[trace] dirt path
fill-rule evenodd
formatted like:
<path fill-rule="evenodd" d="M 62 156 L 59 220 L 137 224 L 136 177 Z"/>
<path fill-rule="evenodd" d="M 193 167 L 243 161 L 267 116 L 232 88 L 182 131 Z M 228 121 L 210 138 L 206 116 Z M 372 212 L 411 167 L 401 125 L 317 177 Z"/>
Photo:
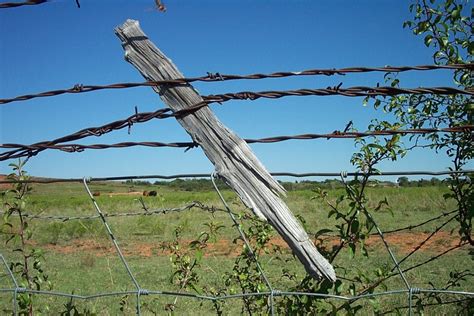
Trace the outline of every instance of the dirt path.
<path fill-rule="evenodd" d="M 99 257 L 102 256 L 115 254 L 115 249 L 111 243 L 89 239 L 72 240 L 69 245 L 59 245 L 49 244 L 42 246 L 47 250 L 63 254 L 89 253 Z M 429 233 L 411 232 L 404 232 L 402 233 L 390 234 L 386 236 L 387 242 L 398 251 L 405 254 L 410 252 L 429 236 Z M 120 246 L 125 256 L 138 256 L 147 257 L 168 255 L 168 252 L 161 249 L 159 242 L 144 242 L 128 243 L 123 241 L 119 242 Z M 447 232 L 441 231 L 431 238 L 420 250 L 426 252 L 440 252 L 459 244 L 459 238 L 456 234 L 451 235 Z M 220 240 L 214 243 L 209 243 L 205 251 L 205 256 L 220 256 L 235 257 L 241 252 L 241 244 L 235 244 L 230 240 Z M 379 236 L 371 236 L 366 242 L 368 248 L 380 247 L 384 246 Z M 288 250 L 286 243 L 279 237 L 275 237 L 270 240 L 270 245 L 278 245 L 284 249 Z M 326 245 L 337 244 L 338 240 L 330 237 L 324 241 Z M 184 247 L 189 242 L 183 242 Z"/>

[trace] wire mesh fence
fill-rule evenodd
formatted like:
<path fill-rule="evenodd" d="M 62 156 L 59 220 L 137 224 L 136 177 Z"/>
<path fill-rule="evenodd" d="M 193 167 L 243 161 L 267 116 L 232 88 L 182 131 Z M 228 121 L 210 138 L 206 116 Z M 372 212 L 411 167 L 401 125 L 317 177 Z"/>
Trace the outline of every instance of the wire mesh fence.
<path fill-rule="evenodd" d="M 350 296 L 313 291 L 290 291 L 271 278 L 238 219 L 239 214 L 232 209 L 231 204 L 216 183 L 217 173 L 210 175 L 204 174 L 160 175 L 67 179 L 34 179 L 14 181 L 0 181 L 0 184 L 23 183 L 47 184 L 56 182 L 64 183 L 81 181 L 85 191 L 95 211 L 94 215 L 77 215 L 24 213 L 18 216 L 29 219 L 66 221 L 99 220 L 102 225 L 132 289 L 117 291 L 108 291 L 87 295 L 82 295 L 60 291 L 39 290 L 30 284 L 21 283 L 9 259 L 4 253 L 0 253 L 4 274 L 0 280 L 8 279 L 12 285 L 0 288 L 0 292 L 11 296 L 11 310 L 14 315 L 18 314 L 22 294 L 37 296 L 66 298 L 71 300 L 94 301 L 102 298 L 130 296 L 134 298 L 133 306 L 137 315 L 141 315 L 145 297 L 173 297 L 175 306 L 178 296 L 214 303 L 236 299 L 246 300 L 252 298 L 262 298 L 267 309 L 263 312 L 273 315 L 277 313 L 278 298 L 303 297 L 326 301 L 333 300 L 352 304 L 357 301 L 396 296 L 403 296 L 403 303 L 395 309 L 407 309 L 410 315 L 415 311 L 415 298 L 421 296 L 432 297 L 436 302 L 429 301 L 426 305 L 437 305 L 463 303 L 472 304 L 474 292 L 466 290 L 453 290 L 449 288 L 417 288 L 406 273 L 422 267 L 453 251 L 469 245 L 468 241 L 463 240 L 426 259 L 407 267 L 401 266 L 437 234 L 461 216 L 457 210 L 447 211 L 418 223 L 384 231 L 370 212 L 361 207 L 372 229 L 376 231 L 370 234 L 379 238 L 390 261 L 390 271 L 365 288 L 358 291 L 349 291 Z M 258 290 L 239 293 L 203 293 L 187 291 L 183 285 L 176 292 L 145 286 L 137 276 L 139 272 L 130 265 L 129 260 L 124 253 L 110 219 L 117 218 L 160 216 L 167 213 L 179 213 L 194 209 L 199 209 L 213 214 L 217 212 L 227 214 L 243 245 L 248 259 L 252 261 L 263 285 Z M 130 129 L 133 124 L 147 122 L 153 119 L 182 118 L 210 105 L 235 100 L 256 100 L 261 98 L 274 99 L 290 96 L 327 96 L 364 97 L 373 98 L 378 96 L 389 97 L 400 95 L 434 95 L 449 96 L 460 95 L 470 97 L 474 94 L 473 88 L 437 87 L 403 88 L 391 86 L 363 87 L 359 86 L 343 88 L 342 84 L 337 86 L 317 89 L 304 89 L 273 91 L 244 91 L 203 96 L 203 101 L 176 112 L 168 108 L 140 114 L 135 107 L 135 115 L 96 127 L 89 127 L 65 136 L 28 145 L 22 144 L 1 144 L 0 161 L 16 158 L 30 158 L 45 150 L 55 149 L 67 152 L 76 152 L 88 149 L 122 148 L 135 146 L 192 148 L 198 146 L 196 142 L 177 142 L 171 143 L 149 142 L 130 142 L 114 144 L 83 145 L 69 143 L 90 136 L 98 136 L 124 128 Z M 149 209 L 140 198 L 141 210 L 125 212 L 104 212 L 90 187 L 91 182 L 121 180 L 194 178 L 209 177 L 221 203 L 221 208 L 196 201 L 176 207 Z M 212 73 L 199 77 L 136 83 L 120 83 L 108 85 L 86 85 L 78 84 L 69 89 L 63 89 L 0 99 L 0 104 L 29 100 L 36 98 L 96 91 L 107 89 L 123 89 L 137 87 L 178 86 L 197 81 L 212 82 L 231 80 L 251 80 L 300 76 L 324 75 L 329 76 L 355 73 L 378 72 L 388 73 L 410 71 L 424 71 L 442 69 L 472 71 L 473 64 L 454 64 L 445 66 L 433 65 L 390 67 L 357 67 L 337 69 L 312 69 L 299 72 L 279 72 L 268 74 L 235 75 Z M 260 139 L 247 139 L 247 143 L 270 143 L 296 139 L 307 140 L 313 139 L 354 138 L 358 140 L 370 136 L 445 134 L 462 134 L 472 139 L 473 125 L 450 126 L 445 127 L 405 129 L 387 129 L 358 132 L 354 130 L 335 131 L 331 133 L 268 137 Z M 340 177 L 340 181 L 347 189 L 349 177 L 393 176 L 402 175 L 447 175 L 458 178 L 463 177 L 469 182 L 473 170 L 429 171 L 374 172 L 371 168 L 368 172 L 342 172 L 338 173 L 324 172 L 299 174 L 281 171 L 272 175 L 302 178 L 307 177 Z M 442 219 L 442 224 L 435 227 L 426 237 L 419 240 L 416 247 L 400 259 L 386 235 L 431 224 Z M 398 276 L 401 287 L 375 292 L 378 286 L 388 279 Z M 28 1 L 14 4 L 6 3 L 0 4 L 0 8 L 39 4 L 47 1 Z M 432 295 L 450 295 L 453 299 L 444 301 Z M 314 236 L 331 235 L 327 233 L 314 232 Z M 8 211 L 1 211 L 3 215 L 17 215 Z M 354 224 L 351 219 L 348 226 Z"/>
<path fill-rule="evenodd" d="M 447 212 L 419 223 L 389 231 L 383 232 L 372 217 L 370 217 L 376 230 L 375 234 L 380 238 L 392 262 L 393 267 L 391 276 L 398 276 L 402 280 L 403 288 L 393 289 L 377 292 L 362 292 L 349 296 L 324 293 L 288 291 L 273 284 L 259 261 L 259 257 L 253 253 L 251 244 L 237 219 L 238 213 L 232 210 L 215 181 L 218 175 L 214 173 L 212 175 L 196 174 L 166 176 L 160 175 L 138 176 L 133 177 L 125 176 L 105 178 L 83 178 L 82 183 L 85 191 L 95 210 L 96 215 L 85 216 L 37 215 L 27 213 L 23 214 L 26 218 L 42 220 L 56 220 L 67 221 L 99 219 L 102 224 L 130 282 L 135 289 L 133 290 L 104 292 L 86 295 L 55 291 L 37 290 L 22 286 L 12 272 L 8 260 L 1 252 L 0 257 L 8 278 L 13 286 L 0 288 L 0 293 L 11 293 L 13 315 L 18 313 L 18 296 L 24 292 L 35 296 L 58 297 L 83 301 L 91 301 L 103 298 L 130 296 L 135 297 L 134 303 L 136 314 L 140 316 L 143 312 L 141 309 L 143 297 L 170 297 L 175 298 L 175 303 L 178 297 L 188 298 L 204 301 L 216 302 L 253 297 L 263 297 L 267 299 L 268 305 L 268 314 L 275 315 L 275 299 L 283 297 L 310 297 L 322 300 L 334 300 L 352 303 L 361 300 L 367 300 L 400 295 L 405 296 L 406 306 L 399 306 L 400 309 L 407 309 L 410 315 L 414 310 L 414 296 L 447 295 L 457 299 L 445 301 L 439 301 L 438 304 L 453 304 L 468 301 L 474 297 L 474 292 L 457 290 L 414 287 L 406 276 L 406 272 L 420 267 L 439 258 L 449 252 L 464 247 L 468 243 L 461 243 L 439 254 L 408 268 L 402 268 L 401 264 L 419 249 L 434 235 L 457 216 L 456 211 Z M 136 271 L 131 268 L 120 246 L 120 242 L 113 232 L 113 228 L 108 219 L 114 217 L 149 216 L 157 216 L 161 214 L 188 211 L 194 208 L 200 209 L 208 212 L 222 212 L 228 214 L 233 226 L 238 232 L 245 245 L 249 251 L 267 288 L 263 291 L 220 295 L 210 295 L 181 291 L 169 291 L 161 289 L 143 288 L 135 276 Z M 104 213 L 89 185 L 95 181 L 134 179 L 172 178 L 174 179 L 206 176 L 211 179 L 214 188 L 224 208 L 204 205 L 200 202 L 194 202 L 177 208 L 149 209 L 141 199 L 144 211 L 136 212 Z M 400 260 L 396 256 L 385 236 L 391 233 L 412 229 L 449 216 L 451 218 L 439 226 L 411 252 Z M 339 176 L 343 184 L 349 176 L 361 176 L 356 172 L 324 173 L 313 173 L 297 174 L 280 172 L 272 174 L 280 176 L 310 177 L 319 176 Z M 473 174 L 473 170 L 466 170 L 459 172 L 448 171 L 432 172 L 426 171 L 406 172 L 410 174 L 444 175 L 456 173 Z M 81 181 L 81 179 L 33 179 L 29 181 L 43 184 L 55 182 L 61 183 Z M 377 175 L 404 175 L 404 172 L 382 172 Z M 15 183 L 10 180 L 1 183 Z"/>

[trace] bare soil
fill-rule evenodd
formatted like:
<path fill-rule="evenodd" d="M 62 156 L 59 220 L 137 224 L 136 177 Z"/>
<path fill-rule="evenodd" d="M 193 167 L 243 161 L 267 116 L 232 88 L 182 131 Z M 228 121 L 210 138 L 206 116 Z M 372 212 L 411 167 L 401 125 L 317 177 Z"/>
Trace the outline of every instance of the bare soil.
<path fill-rule="evenodd" d="M 7 184 L 0 184 L 0 190 L 7 190 L 13 188 L 13 185 L 11 184 L 5 183 Z M 6 175 L 1 174 L 0 177 L 0 181 L 5 181 L 7 177 Z"/>
<path fill-rule="evenodd" d="M 142 196 L 143 194 L 143 192 L 142 191 L 138 192 L 139 191 L 135 191 L 131 192 L 123 192 L 109 193 L 105 193 L 102 195 L 106 195 L 110 197 L 115 196 Z"/>
<path fill-rule="evenodd" d="M 115 255 L 115 250 L 112 244 L 105 242 L 92 239 L 80 239 L 72 241 L 67 245 L 60 245 L 48 244 L 44 246 L 47 250 L 63 254 L 89 253 L 98 257 L 108 255 Z M 397 250 L 401 253 L 406 254 L 414 249 L 429 236 L 429 233 L 413 232 L 400 232 L 398 233 L 388 234 L 385 238 L 389 245 Z M 145 257 L 170 255 L 168 251 L 163 250 L 159 242 L 143 242 L 129 243 L 118 241 L 122 251 L 126 256 L 138 256 Z M 441 252 L 459 244 L 459 237 L 454 234 L 447 232 L 440 231 L 426 242 L 419 251 L 426 252 Z M 208 243 L 207 247 L 204 251 L 206 256 L 219 256 L 234 257 L 240 254 L 242 247 L 241 243 L 236 244 L 229 240 L 220 240 L 214 243 Z M 379 236 L 371 236 L 366 242 L 367 248 L 383 247 L 383 243 Z M 289 249 L 287 244 L 279 237 L 273 237 L 268 246 L 276 245 L 285 250 Z M 338 239 L 331 237 L 324 240 L 324 245 L 329 246 L 338 244 Z M 183 241 L 184 248 L 190 241 Z"/>

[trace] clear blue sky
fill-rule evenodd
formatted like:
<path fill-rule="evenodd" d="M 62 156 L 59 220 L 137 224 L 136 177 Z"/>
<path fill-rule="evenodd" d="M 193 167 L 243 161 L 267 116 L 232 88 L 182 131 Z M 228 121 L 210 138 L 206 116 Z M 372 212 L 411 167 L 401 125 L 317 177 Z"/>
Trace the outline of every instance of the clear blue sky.
<path fill-rule="evenodd" d="M 71 87 L 77 84 L 98 84 L 144 81 L 138 72 L 124 60 L 122 46 L 112 30 L 128 18 L 139 20 L 143 30 L 156 45 L 172 59 L 185 76 L 197 76 L 212 72 L 245 74 L 258 72 L 293 71 L 314 68 L 336 68 L 352 66 L 413 65 L 432 63 L 431 51 L 407 29 L 402 29 L 402 22 L 410 18 L 409 1 L 253 1 L 247 0 L 229 1 L 165 1 L 167 13 L 155 11 L 153 1 L 81 0 L 82 9 L 77 9 L 73 0 L 53 0 L 44 5 L 0 10 L 0 97 L 5 98 L 24 94 Z M 0 142 L 29 144 L 62 136 L 87 127 L 100 125 L 132 115 L 136 105 L 140 111 L 151 111 L 165 106 L 149 87 L 123 90 L 105 91 L 30 100 L 0 106 L 1 127 Z M 278 100 L 234 101 L 211 106 L 219 118 L 243 138 L 255 138 L 306 133 L 324 133 L 343 129 L 350 119 L 359 130 L 365 130 L 371 118 L 390 119 L 386 114 L 362 106 L 362 98 L 328 97 L 289 97 Z M 56 151 L 45 151 L 28 161 L 27 170 L 35 176 L 66 177 L 212 172 L 213 167 L 199 148 L 194 150 L 137 148 L 93 150 L 73 154 Z M 286 171 L 297 172 L 354 170 L 349 161 L 354 148 L 353 140 L 315 140 L 251 145 L 257 155 L 270 171 Z M 277 89 L 322 88 L 343 83 L 343 87 L 358 85 L 373 86 L 383 81 L 383 74 L 361 74 L 342 77 L 313 77 L 195 84 L 203 95 L 233 91 Z M 189 137 L 175 120 L 169 119 L 134 125 L 129 136 L 126 129 L 97 138 L 88 138 L 76 142 L 86 144 L 131 141 L 190 141 Z M 402 161 L 381 165 L 383 170 L 444 170 L 449 164 L 447 157 L 425 150 L 412 152 Z M 451 74 L 447 71 L 401 74 L 402 87 L 443 85 L 452 86 Z M 0 162 L 0 173 L 9 173 L 8 162 Z"/>

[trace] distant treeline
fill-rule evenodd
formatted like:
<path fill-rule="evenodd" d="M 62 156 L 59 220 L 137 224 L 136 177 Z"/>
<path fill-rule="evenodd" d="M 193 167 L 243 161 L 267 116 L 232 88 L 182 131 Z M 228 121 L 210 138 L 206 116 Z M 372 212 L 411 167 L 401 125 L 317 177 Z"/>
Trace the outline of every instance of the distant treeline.
<path fill-rule="evenodd" d="M 155 185 L 166 186 L 177 190 L 188 191 L 204 191 L 215 190 L 210 179 L 176 179 L 171 181 L 157 181 L 153 182 L 140 180 L 128 180 L 124 183 L 131 186 L 148 186 Z M 439 186 L 445 186 L 449 184 L 449 179 L 439 179 L 434 177 L 429 180 L 425 179 L 415 180 L 409 180 L 408 177 L 399 177 L 396 182 L 373 180 L 368 182 L 370 187 L 416 187 Z M 307 180 L 291 182 L 285 182 L 279 181 L 282 186 L 288 191 L 303 190 L 311 190 L 317 187 L 325 189 L 333 189 L 342 188 L 343 184 L 340 180 L 334 179 L 327 179 L 323 181 L 313 181 Z M 223 190 L 228 188 L 226 184 L 221 180 L 219 179 L 215 181 L 219 189 Z"/>
<path fill-rule="evenodd" d="M 214 187 L 210 179 L 177 179 L 170 181 L 157 181 L 153 182 L 140 180 L 128 180 L 124 183 L 128 185 L 139 186 L 148 186 L 155 185 L 166 186 L 177 190 L 186 191 L 207 191 L 214 190 Z M 228 189 L 227 185 L 221 180 L 217 178 L 216 183 L 217 187 L 221 190 Z"/>

